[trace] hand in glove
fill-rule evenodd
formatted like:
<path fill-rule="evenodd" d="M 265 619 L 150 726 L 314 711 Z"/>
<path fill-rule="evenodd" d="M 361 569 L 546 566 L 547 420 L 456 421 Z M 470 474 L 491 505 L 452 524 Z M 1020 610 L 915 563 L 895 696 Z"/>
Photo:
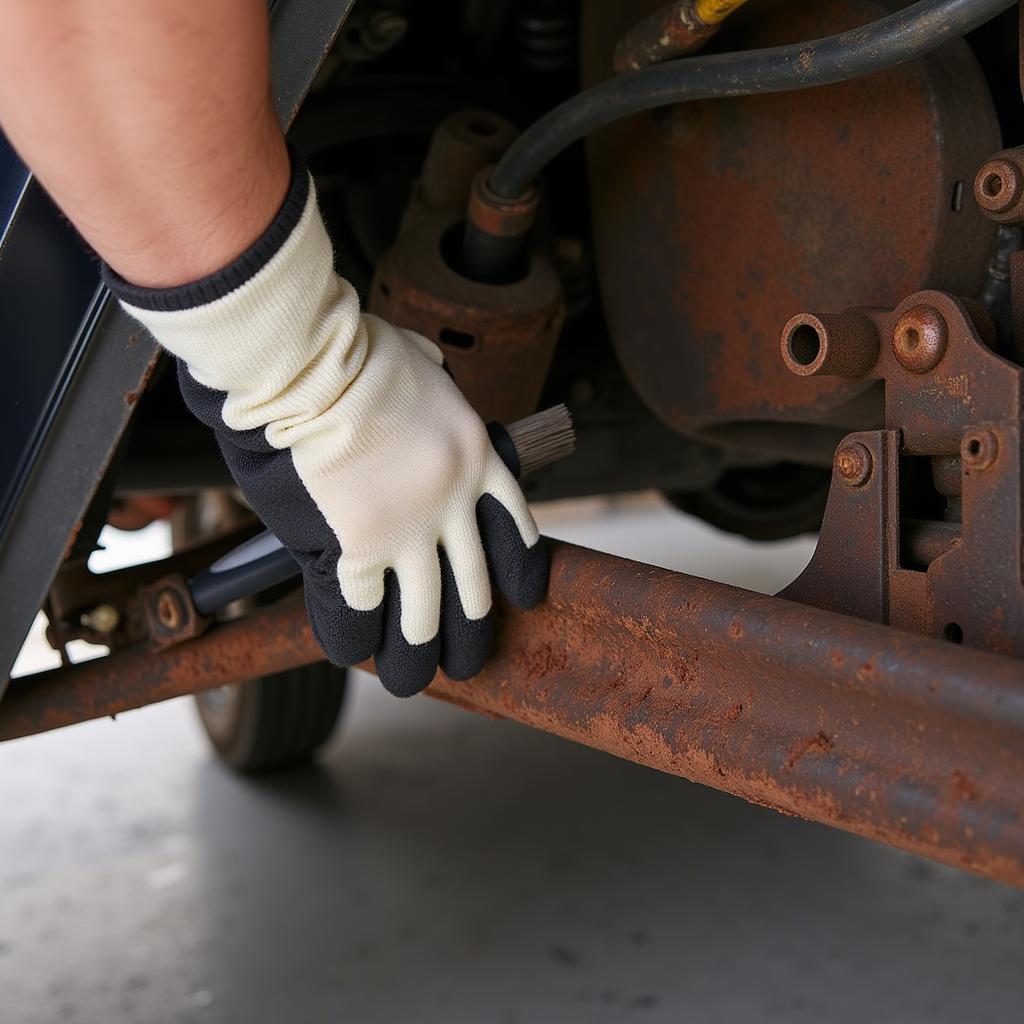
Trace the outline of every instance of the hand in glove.
<path fill-rule="evenodd" d="M 106 279 L 121 302 L 177 358 L 182 393 L 193 412 L 214 429 L 233 476 L 253 508 L 299 562 L 304 575 L 306 604 L 314 634 L 330 661 L 346 667 L 374 656 L 381 681 L 396 696 L 412 695 L 427 685 L 439 665 L 453 679 L 468 679 L 482 668 L 491 644 L 491 578 L 513 604 L 532 608 L 545 594 L 548 570 L 547 554 L 518 485 L 491 445 L 485 427 L 443 368 L 440 350 L 425 338 L 360 312 L 355 290 L 334 273 L 331 248 L 308 172 L 294 156 L 292 181 L 281 211 L 261 238 L 230 267 L 179 289 L 136 289 L 108 269 Z"/>

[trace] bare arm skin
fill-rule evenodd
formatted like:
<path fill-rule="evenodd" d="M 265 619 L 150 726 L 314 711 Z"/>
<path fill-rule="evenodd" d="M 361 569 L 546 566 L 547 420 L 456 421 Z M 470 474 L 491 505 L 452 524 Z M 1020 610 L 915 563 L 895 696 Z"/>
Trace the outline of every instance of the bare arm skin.
<path fill-rule="evenodd" d="M 215 0 L 199 3 L 165 0 L 0 0 L 0 126 L 15 148 L 96 252 L 125 279 L 148 288 L 183 284 L 220 269 L 245 250 L 267 226 L 282 202 L 289 180 L 289 159 L 270 99 L 268 26 L 265 0 Z"/>

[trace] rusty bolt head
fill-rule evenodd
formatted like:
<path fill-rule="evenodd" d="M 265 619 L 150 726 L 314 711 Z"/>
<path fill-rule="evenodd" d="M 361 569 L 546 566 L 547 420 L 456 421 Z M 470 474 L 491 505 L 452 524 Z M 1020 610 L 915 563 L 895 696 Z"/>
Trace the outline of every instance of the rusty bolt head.
<path fill-rule="evenodd" d="M 184 617 L 184 610 L 180 596 L 173 589 L 164 589 L 158 595 L 156 601 L 156 610 L 158 619 L 161 625 L 169 630 L 175 630 L 181 627 Z"/>
<path fill-rule="evenodd" d="M 1018 160 L 1012 160 L 1001 155 L 984 164 L 975 178 L 974 187 L 975 198 L 979 206 L 991 218 L 998 221 L 1014 220 L 1024 214 L 1024 206 L 1021 202 L 1024 197 L 1024 168 Z"/>
<path fill-rule="evenodd" d="M 948 342 L 948 328 L 942 315 L 934 307 L 918 304 L 901 315 L 895 327 L 892 342 L 894 354 L 901 365 L 911 373 L 925 373 L 936 367 L 945 354 Z"/>
<path fill-rule="evenodd" d="M 968 431 L 964 436 L 961 445 L 961 458 L 965 466 L 975 470 L 983 470 L 991 466 L 997 457 L 999 448 L 998 439 L 994 432 L 988 429 Z"/>
<path fill-rule="evenodd" d="M 840 478 L 851 487 L 858 487 L 864 485 L 870 478 L 873 467 L 873 458 L 869 449 L 863 444 L 859 442 L 849 442 L 840 446 L 835 455 L 835 468 Z"/>

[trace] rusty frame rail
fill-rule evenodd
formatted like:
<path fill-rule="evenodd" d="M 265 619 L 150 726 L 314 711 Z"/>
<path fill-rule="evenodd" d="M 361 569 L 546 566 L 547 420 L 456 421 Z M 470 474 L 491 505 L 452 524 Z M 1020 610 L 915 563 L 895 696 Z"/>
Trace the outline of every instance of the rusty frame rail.
<path fill-rule="evenodd" d="M 733 793 L 755 803 L 859 834 L 1012 884 L 1024 885 L 1024 663 L 563 544 L 554 544 L 550 598 L 541 609 L 528 613 L 503 608 L 498 652 L 483 674 L 468 684 L 437 677 L 428 694 L 488 715 L 512 719 L 666 772 Z M 319 660 L 302 606 L 293 600 L 212 630 L 200 638 L 159 653 L 134 651 L 13 681 L 0 709 L 0 739 L 22 736 Z"/>

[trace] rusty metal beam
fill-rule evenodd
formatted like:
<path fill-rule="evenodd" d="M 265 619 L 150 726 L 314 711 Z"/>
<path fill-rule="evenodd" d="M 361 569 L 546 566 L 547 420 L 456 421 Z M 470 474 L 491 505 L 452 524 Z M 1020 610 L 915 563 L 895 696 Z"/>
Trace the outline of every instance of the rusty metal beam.
<path fill-rule="evenodd" d="M 534 613 L 503 609 L 498 652 L 481 677 L 463 684 L 438 677 L 428 693 L 477 712 L 515 720 L 782 811 L 852 832 L 1013 884 L 1024 885 L 1024 663 L 563 544 L 554 544 L 550 599 Z M 262 610 L 160 654 L 124 652 L 103 660 L 16 680 L 0 707 L 0 739 L 22 736 L 306 663 L 320 658 L 300 605 L 292 603 Z"/>

